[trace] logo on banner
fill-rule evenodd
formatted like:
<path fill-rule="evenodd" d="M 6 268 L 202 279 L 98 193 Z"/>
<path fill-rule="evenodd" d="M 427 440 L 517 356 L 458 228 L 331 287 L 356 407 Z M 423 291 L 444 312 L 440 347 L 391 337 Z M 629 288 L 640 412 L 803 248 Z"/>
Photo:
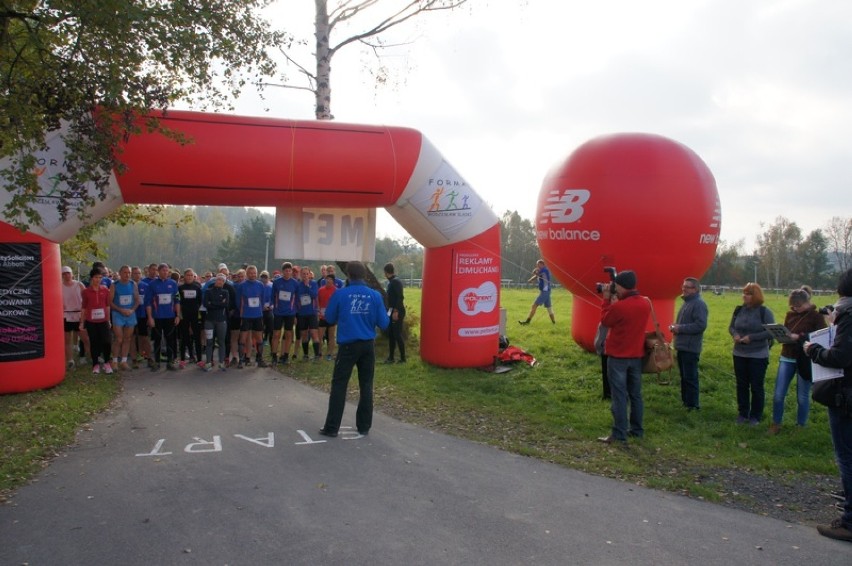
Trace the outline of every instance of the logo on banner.
<path fill-rule="evenodd" d="M 491 312 L 496 308 L 498 294 L 496 285 L 492 281 L 487 281 L 478 287 L 465 289 L 459 294 L 457 302 L 461 312 L 469 316 L 473 316 L 482 313 L 487 313 Z"/>
<path fill-rule="evenodd" d="M 582 241 L 597 241 L 601 239 L 601 231 L 594 229 L 572 229 L 564 227 L 558 228 L 545 226 L 549 224 L 569 224 L 579 221 L 585 213 L 584 207 L 591 197 L 591 192 L 587 189 L 558 189 L 549 191 L 539 217 L 537 237 L 541 240 Z"/>
<path fill-rule="evenodd" d="M 416 206 L 417 210 L 427 218 L 432 225 L 445 235 L 450 237 L 457 232 L 480 211 L 483 205 L 482 200 L 466 182 L 445 160 L 438 169 L 427 178 L 411 199 L 411 203 Z"/>

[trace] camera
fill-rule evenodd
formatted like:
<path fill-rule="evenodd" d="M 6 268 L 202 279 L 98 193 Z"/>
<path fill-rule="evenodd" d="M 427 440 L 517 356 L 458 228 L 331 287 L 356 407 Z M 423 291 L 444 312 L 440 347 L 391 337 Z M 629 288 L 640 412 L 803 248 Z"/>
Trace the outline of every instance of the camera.
<path fill-rule="evenodd" d="M 827 305 L 821 308 L 820 308 L 818 312 L 823 315 L 826 316 L 830 315 L 834 310 L 834 306 L 832 305 Z"/>
<path fill-rule="evenodd" d="M 607 266 L 603 268 L 603 272 L 609 274 L 610 280 L 611 281 L 603 283 L 601 282 L 596 283 L 595 289 L 598 294 L 602 294 L 605 288 L 609 287 L 610 293 L 612 295 L 616 294 L 616 289 L 614 280 L 617 274 L 616 268 L 611 266 Z"/>

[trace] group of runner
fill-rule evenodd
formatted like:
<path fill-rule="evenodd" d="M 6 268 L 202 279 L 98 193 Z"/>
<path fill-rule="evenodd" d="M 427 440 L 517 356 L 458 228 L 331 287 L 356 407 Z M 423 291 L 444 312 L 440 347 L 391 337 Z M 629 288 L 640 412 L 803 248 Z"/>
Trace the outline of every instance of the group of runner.
<path fill-rule="evenodd" d="M 67 266 L 62 268 L 63 301 L 66 345 L 66 361 L 69 368 L 91 360 L 93 373 L 135 369 L 145 362 L 152 371 L 159 371 L 164 357 L 166 369 L 175 371 L 194 363 L 206 371 L 242 368 L 255 364 L 260 367 L 288 363 L 297 357 L 300 344 L 304 360 L 320 360 L 323 341 L 327 342 L 325 359 L 332 360 L 335 354 L 335 325 L 326 323 L 324 313 L 330 297 L 344 282 L 336 276 L 334 265 L 321 266 L 319 281 L 311 268 L 285 263 L 271 274 L 250 264 L 232 273 L 224 263 L 199 277 L 193 269 L 186 269 L 181 273 L 165 263 L 151 263 L 145 269 L 124 265 L 115 273 L 99 262 L 95 262 L 85 283 L 73 279 L 73 270 Z M 264 359 L 264 346 L 270 344 L 271 360 Z M 214 349 L 217 353 L 218 363 L 214 362 Z"/>

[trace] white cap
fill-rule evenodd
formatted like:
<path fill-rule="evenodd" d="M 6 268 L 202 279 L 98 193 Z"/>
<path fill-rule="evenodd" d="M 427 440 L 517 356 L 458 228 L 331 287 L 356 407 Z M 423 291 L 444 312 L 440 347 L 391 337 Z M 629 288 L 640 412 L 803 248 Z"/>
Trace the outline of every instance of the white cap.
<path fill-rule="evenodd" d="M 71 267 L 67 266 L 63 266 L 61 270 L 62 273 L 72 273 L 73 275 L 73 271 Z"/>
<path fill-rule="evenodd" d="M 220 271 L 224 269 L 227 269 L 227 265 L 224 263 L 220 263 L 218 266 L 217 271 Z"/>

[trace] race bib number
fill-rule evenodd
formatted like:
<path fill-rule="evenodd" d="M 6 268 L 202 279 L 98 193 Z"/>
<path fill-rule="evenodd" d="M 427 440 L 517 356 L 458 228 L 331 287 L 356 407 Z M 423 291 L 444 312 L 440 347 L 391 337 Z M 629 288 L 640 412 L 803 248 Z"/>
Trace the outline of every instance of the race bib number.
<path fill-rule="evenodd" d="M 92 309 L 91 314 L 91 316 L 92 320 L 97 321 L 104 320 L 105 318 L 105 309 L 101 308 L 97 308 L 99 309 Z"/>
<path fill-rule="evenodd" d="M 184 298 L 189 299 L 195 299 L 196 297 L 196 290 L 185 290 L 184 293 Z"/>
<path fill-rule="evenodd" d="M 306 306 L 311 304 L 312 300 L 312 298 L 308 295 L 301 295 L 300 298 L 300 303 L 302 306 Z"/>
<path fill-rule="evenodd" d="M 260 298 L 256 297 L 249 297 L 247 302 L 249 307 L 252 308 L 256 308 L 260 306 Z"/>
<path fill-rule="evenodd" d="M 205 335 L 207 340 L 213 340 L 214 336 L 214 331 L 211 327 L 210 329 L 205 329 Z"/>
<path fill-rule="evenodd" d="M 324 316 L 325 314 L 326 308 L 323 307 L 319 309 L 319 312 L 320 316 Z"/>
<path fill-rule="evenodd" d="M 279 291 L 278 297 L 280 301 L 289 302 L 291 299 L 291 292 L 282 290 L 283 291 Z"/>
<path fill-rule="evenodd" d="M 161 305 L 168 305 L 172 304 L 172 295 L 168 293 L 162 293 L 158 294 L 158 304 Z"/>
<path fill-rule="evenodd" d="M 133 302 L 133 297 L 129 295 L 123 295 L 119 297 L 119 305 L 122 306 L 126 306 L 124 307 L 131 305 Z"/>

